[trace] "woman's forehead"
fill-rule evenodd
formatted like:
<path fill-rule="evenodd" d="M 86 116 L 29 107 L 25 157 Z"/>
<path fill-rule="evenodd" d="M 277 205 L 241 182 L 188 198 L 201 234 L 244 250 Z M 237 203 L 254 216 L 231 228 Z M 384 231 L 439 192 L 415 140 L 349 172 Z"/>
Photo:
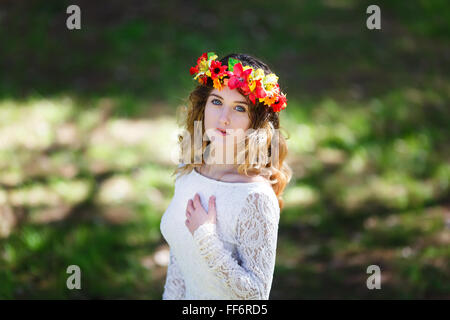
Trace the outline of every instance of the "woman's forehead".
<path fill-rule="evenodd" d="M 219 91 L 218 89 L 214 88 L 215 89 L 211 91 L 210 95 L 220 96 L 221 97 L 226 100 L 235 100 L 246 101 L 245 96 L 240 93 L 237 89 L 229 89 L 228 87 L 224 87 L 223 89 Z"/>

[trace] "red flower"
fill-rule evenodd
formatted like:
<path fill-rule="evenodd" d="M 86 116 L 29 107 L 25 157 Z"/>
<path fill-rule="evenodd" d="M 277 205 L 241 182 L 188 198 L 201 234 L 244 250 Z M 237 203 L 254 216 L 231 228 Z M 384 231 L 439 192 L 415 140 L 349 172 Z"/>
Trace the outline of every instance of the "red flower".
<path fill-rule="evenodd" d="M 249 97 L 253 104 L 255 104 L 256 98 L 263 98 L 267 95 L 263 89 L 261 85 L 261 80 L 256 80 L 256 85 L 254 90 L 250 93 Z"/>
<path fill-rule="evenodd" d="M 256 95 L 253 91 L 249 96 L 249 98 L 254 105 L 256 100 Z"/>
<path fill-rule="evenodd" d="M 190 74 L 193 75 L 199 72 L 198 68 L 198 64 L 197 66 L 193 67 L 190 68 Z"/>
<path fill-rule="evenodd" d="M 207 53 L 203 53 L 197 60 L 197 65 L 195 67 L 191 67 L 190 70 L 190 74 L 193 75 L 199 72 L 199 66 L 202 60 L 206 60 L 207 58 Z"/>
<path fill-rule="evenodd" d="M 228 85 L 230 89 L 239 88 L 243 88 L 244 92 L 248 92 L 249 91 L 247 81 L 248 83 L 248 78 L 252 71 L 252 69 L 248 69 L 244 71 L 241 63 L 236 63 L 233 68 L 233 73 L 232 71 L 231 76 L 228 82 Z"/>
<path fill-rule="evenodd" d="M 206 85 L 207 83 L 208 77 L 206 75 L 202 75 L 198 78 L 198 82 L 201 84 Z"/>
<path fill-rule="evenodd" d="M 285 96 L 280 94 L 276 102 L 273 104 L 271 106 L 274 112 L 278 112 L 286 108 L 287 103 L 286 105 L 287 100 Z"/>
<path fill-rule="evenodd" d="M 210 68 L 211 76 L 212 79 L 216 79 L 218 77 L 222 77 L 226 74 L 225 72 L 228 67 L 229 66 L 222 66 L 221 62 L 219 61 L 212 61 L 211 64 Z"/>
<path fill-rule="evenodd" d="M 208 58 L 207 52 L 206 52 L 201 55 L 203 56 L 200 56 L 197 60 L 197 65 L 200 64 L 201 61 L 203 60 L 207 60 Z"/>

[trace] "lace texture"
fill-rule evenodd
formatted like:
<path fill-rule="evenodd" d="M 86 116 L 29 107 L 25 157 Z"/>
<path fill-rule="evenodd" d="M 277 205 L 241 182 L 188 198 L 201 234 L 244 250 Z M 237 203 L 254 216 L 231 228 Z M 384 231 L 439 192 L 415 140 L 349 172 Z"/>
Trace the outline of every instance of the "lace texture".
<path fill-rule="evenodd" d="M 221 284 L 232 299 L 245 300 L 268 300 L 272 283 L 275 263 L 279 217 L 279 210 L 265 193 L 252 193 L 247 196 L 244 206 L 237 218 L 235 234 L 238 259 L 234 259 L 231 252 L 225 248 L 217 233 L 216 224 L 202 224 L 194 233 L 193 238 L 202 258 L 206 261 L 210 272 L 219 279 Z"/>
<path fill-rule="evenodd" d="M 162 298 L 164 300 L 183 300 L 185 297 L 185 283 L 180 269 L 177 261 L 171 250 L 170 250 L 170 259 L 167 271 L 166 282 L 164 286 L 164 290 Z"/>

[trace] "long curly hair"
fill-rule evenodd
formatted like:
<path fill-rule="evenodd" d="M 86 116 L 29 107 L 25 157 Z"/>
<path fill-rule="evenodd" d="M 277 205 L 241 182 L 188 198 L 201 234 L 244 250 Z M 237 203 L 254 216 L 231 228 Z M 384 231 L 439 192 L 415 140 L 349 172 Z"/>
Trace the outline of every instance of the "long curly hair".
<path fill-rule="evenodd" d="M 248 96 L 244 96 L 249 106 L 250 129 L 251 133 L 246 135 L 244 144 L 243 155 L 244 159 L 243 163 L 237 165 L 238 174 L 249 176 L 261 175 L 268 179 L 277 197 L 280 210 L 285 206 L 281 195 L 292 177 L 292 170 L 285 161 L 288 151 L 285 137 L 281 134 L 279 114 L 257 100 L 256 105 L 252 104 Z M 207 83 L 199 85 L 190 93 L 187 103 L 188 107 L 180 108 L 177 116 L 180 126 L 184 127 L 184 132 L 190 137 L 194 137 L 195 121 L 202 121 L 202 136 L 205 131 L 204 122 L 204 116 L 207 99 L 214 88 L 210 77 Z M 200 167 L 205 163 L 202 156 L 201 161 L 195 157 L 194 139 L 187 139 L 181 133 L 178 137 L 178 143 L 181 150 L 186 151 L 190 159 L 183 161 L 184 165 L 176 168 L 173 175 L 182 175 L 190 173 L 196 167 Z M 239 54 L 231 53 L 220 60 L 223 65 L 228 65 L 228 59 L 233 58 L 239 60 L 243 66 L 249 66 L 255 69 L 261 68 L 266 75 L 272 73 L 269 67 L 263 62 L 256 58 L 246 54 Z M 250 156 L 255 153 L 250 152 L 251 146 L 263 147 L 268 157 L 261 156 L 256 158 Z M 201 140 L 201 152 L 197 151 L 197 155 L 208 153 L 208 147 L 211 142 Z M 278 151 L 277 157 L 272 157 L 272 153 Z M 276 142 L 276 150 L 272 150 L 272 145 Z M 239 155 L 235 153 L 235 163 L 236 159 Z"/>

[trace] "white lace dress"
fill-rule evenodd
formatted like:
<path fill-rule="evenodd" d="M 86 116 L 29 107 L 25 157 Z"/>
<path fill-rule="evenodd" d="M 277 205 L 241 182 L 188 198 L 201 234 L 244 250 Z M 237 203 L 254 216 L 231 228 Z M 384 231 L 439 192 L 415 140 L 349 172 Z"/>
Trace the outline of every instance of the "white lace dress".
<path fill-rule="evenodd" d="M 161 219 L 160 230 L 170 248 L 170 259 L 162 299 L 167 300 L 205 300 L 209 299 L 222 300 L 240 300 L 255 299 L 264 300 L 269 298 L 275 263 L 279 217 L 280 210 L 276 196 L 271 186 L 264 182 L 235 183 L 215 180 L 202 175 L 194 169 L 187 175 L 180 176 L 176 178 L 174 197 Z M 187 202 L 194 197 L 195 193 L 199 194 L 204 209 L 208 212 L 208 200 L 211 195 L 216 195 L 217 224 L 206 223 L 200 226 L 192 236 L 185 224 Z"/>

